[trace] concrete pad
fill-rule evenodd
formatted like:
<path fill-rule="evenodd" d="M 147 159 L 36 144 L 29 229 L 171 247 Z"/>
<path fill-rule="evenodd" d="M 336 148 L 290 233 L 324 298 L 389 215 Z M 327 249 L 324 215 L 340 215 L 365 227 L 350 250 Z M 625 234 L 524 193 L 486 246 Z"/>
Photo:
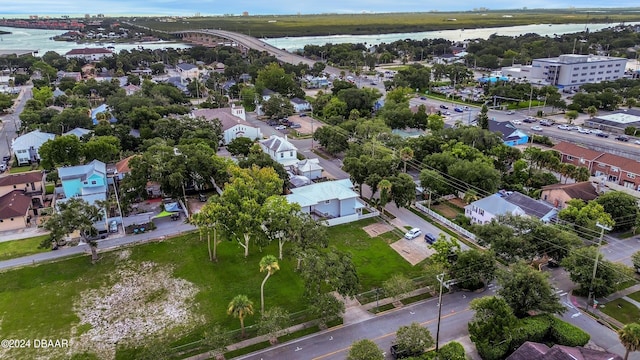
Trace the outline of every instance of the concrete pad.
<path fill-rule="evenodd" d="M 475 360 L 481 360 L 481 358 L 476 349 L 475 344 L 471 341 L 469 335 L 462 337 L 455 340 L 461 344 L 465 350 L 468 359 Z"/>
<path fill-rule="evenodd" d="M 403 238 L 389 245 L 395 250 L 406 260 L 412 265 L 415 265 L 434 254 L 435 252 L 424 240 L 422 236 L 412 240 L 407 240 Z"/>
<path fill-rule="evenodd" d="M 394 230 L 393 226 L 390 225 L 385 223 L 379 222 L 380 223 L 375 223 L 364 227 L 363 230 L 371 237 L 375 237 L 380 236 L 378 235 Z"/>

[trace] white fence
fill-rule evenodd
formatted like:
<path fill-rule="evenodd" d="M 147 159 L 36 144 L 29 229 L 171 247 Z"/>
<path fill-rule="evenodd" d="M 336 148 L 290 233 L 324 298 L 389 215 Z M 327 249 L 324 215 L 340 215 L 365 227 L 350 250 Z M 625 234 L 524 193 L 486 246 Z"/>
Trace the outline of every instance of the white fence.
<path fill-rule="evenodd" d="M 418 209 L 447 226 L 448 227 L 468 238 L 474 241 L 476 240 L 476 236 L 472 233 L 455 223 L 451 221 L 445 217 L 437 213 L 426 207 L 420 203 L 416 203 L 415 205 Z"/>
<path fill-rule="evenodd" d="M 378 210 L 367 209 L 372 212 L 366 214 L 358 215 L 360 214 L 355 214 L 347 216 L 325 220 L 328 226 L 334 226 L 347 223 L 354 222 L 360 220 L 379 216 L 380 214 Z"/>

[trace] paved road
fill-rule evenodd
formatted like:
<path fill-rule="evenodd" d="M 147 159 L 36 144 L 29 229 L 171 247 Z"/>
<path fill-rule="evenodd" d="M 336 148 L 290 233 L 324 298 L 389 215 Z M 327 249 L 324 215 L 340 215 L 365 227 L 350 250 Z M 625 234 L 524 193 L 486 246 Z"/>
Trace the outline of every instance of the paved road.
<path fill-rule="evenodd" d="M 244 356 L 236 359 L 257 360 L 285 360 L 289 359 L 340 360 L 345 359 L 350 345 L 355 341 L 364 338 L 371 339 L 387 352 L 386 358 L 391 359 L 388 349 L 395 338 L 395 331 L 401 326 L 416 322 L 427 326 L 435 339 L 438 312 L 437 297 L 423 302 L 410 305 L 400 309 L 357 323 L 305 337 Z M 471 299 L 487 295 L 487 293 L 455 293 L 443 295 L 443 301 L 440 334 L 440 344 L 455 340 L 467 335 L 467 323 L 474 314 L 468 308 L 468 303 Z"/>
<path fill-rule="evenodd" d="M 17 131 L 20 125 L 19 115 L 22 111 L 27 100 L 29 100 L 32 96 L 31 90 L 32 86 L 23 86 L 17 102 L 12 112 L 2 117 L 2 124 L 0 127 L 0 156 L 10 155 L 10 146 L 12 139 L 16 137 Z"/>

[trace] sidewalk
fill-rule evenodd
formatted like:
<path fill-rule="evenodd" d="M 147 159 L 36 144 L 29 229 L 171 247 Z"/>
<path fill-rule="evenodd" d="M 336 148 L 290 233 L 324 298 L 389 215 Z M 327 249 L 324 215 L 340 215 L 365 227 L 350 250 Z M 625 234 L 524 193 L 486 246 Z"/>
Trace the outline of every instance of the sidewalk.
<path fill-rule="evenodd" d="M 29 227 L 22 229 L 16 230 L 12 230 L 0 232 L 0 242 L 3 242 L 16 240 L 20 240 L 37 236 L 49 234 L 47 231 L 34 225 L 34 226 Z"/>
<path fill-rule="evenodd" d="M 590 307 L 590 311 L 585 311 L 586 305 L 586 298 L 582 297 L 576 297 L 570 293 L 570 299 L 572 304 L 581 312 L 593 317 L 601 323 L 613 329 L 610 325 L 613 325 L 618 328 L 624 327 L 624 324 L 602 312 Z M 640 284 L 638 284 L 622 290 L 604 298 L 607 303 L 621 298 L 633 304 L 640 309 L 640 303 L 628 297 L 627 295 L 640 291 Z M 598 319 L 602 319 L 603 321 L 598 320 Z"/>

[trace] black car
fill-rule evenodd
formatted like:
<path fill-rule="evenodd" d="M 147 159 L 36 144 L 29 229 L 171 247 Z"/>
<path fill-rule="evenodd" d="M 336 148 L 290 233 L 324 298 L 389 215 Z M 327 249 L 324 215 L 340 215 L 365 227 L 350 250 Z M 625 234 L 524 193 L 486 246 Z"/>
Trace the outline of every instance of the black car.
<path fill-rule="evenodd" d="M 614 138 L 619 141 L 627 142 L 629 141 L 629 137 L 623 135 L 619 135 Z"/>
<path fill-rule="evenodd" d="M 10 162 L 11 158 L 11 156 L 7 155 L 5 156 L 3 156 L 2 161 L 4 164 L 8 164 Z"/>
<path fill-rule="evenodd" d="M 539 125 L 548 127 L 552 126 L 552 123 L 546 120 L 544 120 L 539 123 L 541 124 Z"/>
<path fill-rule="evenodd" d="M 273 126 L 278 125 L 279 123 L 278 121 L 274 120 L 268 120 L 267 123 L 268 125 Z"/>
<path fill-rule="evenodd" d="M 448 106 L 444 105 L 440 105 L 440 108 L 443 109 L 448 109 Z"/>
<path fill-rule="evenodd" d="M 606 138 L 610 137 L 609 136 L 609 134 L 604 132 L 599 132 L 601 133 L 596 133 L 596 136 Z"/>
<path fill-rule="evenodd" d="M 525 118 L 523 121 L 523 122 L 528 123 L 535 123 L 535 119 L 531 118 Z"/>

